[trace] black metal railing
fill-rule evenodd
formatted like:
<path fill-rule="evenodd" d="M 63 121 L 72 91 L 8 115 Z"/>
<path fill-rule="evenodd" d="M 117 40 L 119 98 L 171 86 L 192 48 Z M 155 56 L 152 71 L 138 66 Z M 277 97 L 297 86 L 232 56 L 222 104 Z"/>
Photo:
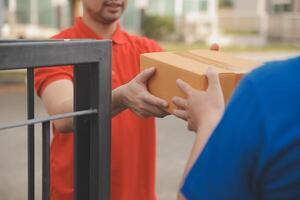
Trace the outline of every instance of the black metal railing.
<path fill-rule="evenodd" d="M 27 119 L 22 122 L 4 124 L 0 124 L 0 131 L 21 126 L 27 126 L 28 138 L 28 200 L 34 200 L 35 192 L 35 172 L 34 125 L 38 123 L 42 123 L 42 154 L 43 158 L 42 169 L 42 200 L 50 200 L 50 122 L 54 120 L 70 117 L 74 117 L 74 196 L 75 200 L 110 200 L 110 179 L 111 127 L 111 41 L 81 40 L 47 40 L 43 41 L 15 40 L 0 40 L 0 70 L 27 69 Z M 74 65 L 74 112 L 40 118 L 35 118 L 34 113 L 34 68 L 37 66 L 57 66 L 60 65 Z"/>

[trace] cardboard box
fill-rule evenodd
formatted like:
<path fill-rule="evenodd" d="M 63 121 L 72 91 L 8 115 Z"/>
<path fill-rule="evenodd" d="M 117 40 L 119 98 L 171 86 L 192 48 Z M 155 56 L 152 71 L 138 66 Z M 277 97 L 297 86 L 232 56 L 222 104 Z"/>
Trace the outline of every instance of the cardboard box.
<path fill-rule="evenodd" d="M 219 74 L 221 84 L 225 100 L 227 102 L 237 84 L 244 74 L 256 67 L 260 66 L 262 63 L 250 60 L 239 58 L 226 53 L 207 50 L 192 50 L 194 51 L 176 52 L 170 52 L 148 53 L 141 55 L 141 70 L 143 70 L 154 66 L 156 69 L 156 74 L 148 81 L 148 89 L 152 94 L 168 101 L 170 105 L 167 111 L 171 113 L 175 107 L 171 100 L 173 96 L 179 96 L 184 97 L 184 94 L 178 88 L 175 81 L 180 78 L 188 83 L 193 87 L 200 90 L 207 90 L 207 83 L 206 70 L 210 67 L 216 70 Z"/>

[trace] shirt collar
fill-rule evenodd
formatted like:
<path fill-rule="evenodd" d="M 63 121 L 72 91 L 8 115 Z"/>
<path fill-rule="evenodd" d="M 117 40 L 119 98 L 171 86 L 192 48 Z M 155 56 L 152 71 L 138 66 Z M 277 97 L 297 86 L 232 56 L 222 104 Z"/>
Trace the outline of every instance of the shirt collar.
<path fill-rule="evenodd" d="M 96 33 L 84 23 L 81 17 L 77 17 L 75 21 L 75 23 L 74 27 L 81 33 L 86 37 L 89 37 L 101 40 L 104 39 L 101 35 L 99 35 Z M 121 27 L 119 23 L 117 23 L 117 26 L 115 31 L 111 39 L 113 43 L 120 44 L 125 44 L 127 41 L 125 34 L 121 29 Z"/>

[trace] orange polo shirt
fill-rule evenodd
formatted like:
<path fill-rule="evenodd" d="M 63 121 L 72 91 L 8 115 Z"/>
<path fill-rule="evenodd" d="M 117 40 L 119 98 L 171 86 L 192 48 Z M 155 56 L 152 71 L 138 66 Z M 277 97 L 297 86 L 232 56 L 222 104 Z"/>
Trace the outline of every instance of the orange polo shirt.
<path fill-rule="evenodd" d="M 156 151 L 155 123 L 153 118 L 143 119 L 134 114 L 133 112 L 127 110 L 112 119 L 112 143 L 111 178 L 111 200 L 152 200 L 156 199 L 155 188 L 155 169 L 156 165 L 155 161 Z M 113 43 L 112 54 L 112 87 L 115 88 L 126 83 L 135 77 L 139 73 L 140 69 L 139 56 L 141 53 L 162 51 L 161 47 L 154 41 L 143 37 L 134 36 L 122 31 L 119 24 L 112 38 Z M 54 136 L 51 146 L 51 200 L 73 200 L 73 134 L 63 134 L 53 127 L 53 132 Z M 53 68 L 41 68 L 35 69 L 35 87 L 39 97 L 48 85 L 57 80 L 64 79 L 73 80 L 73 66 L 60 66 Z M 66 39 L 103 39 L 85 25 L 81 18 L 77 18 L 74 26 L 53 37 L 57 39 L 63 38 Z"/>

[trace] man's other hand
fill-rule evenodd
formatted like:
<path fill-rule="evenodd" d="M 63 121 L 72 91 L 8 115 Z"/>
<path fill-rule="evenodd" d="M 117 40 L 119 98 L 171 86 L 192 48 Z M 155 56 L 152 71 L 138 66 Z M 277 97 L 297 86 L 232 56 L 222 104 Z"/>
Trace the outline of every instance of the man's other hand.
<path fill-rule="evenodd" d="M 215 43 L 210 46 L 210 50 L 215 51 L 219 51 L 220 49 L 219 45 Z"/>

